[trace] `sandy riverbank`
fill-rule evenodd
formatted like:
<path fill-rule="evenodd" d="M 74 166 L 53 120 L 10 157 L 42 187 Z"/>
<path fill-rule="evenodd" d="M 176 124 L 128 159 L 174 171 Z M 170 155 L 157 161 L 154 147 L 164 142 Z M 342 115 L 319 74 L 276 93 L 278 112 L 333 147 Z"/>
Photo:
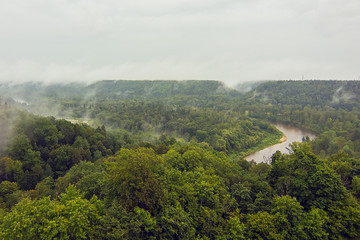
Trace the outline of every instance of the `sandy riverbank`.
<path fill-rule="evenodd" d="M 283 136 L 280 140 L 280 142 L 284 142 L 287 141 L 287 138 L 284 134 Z"/>

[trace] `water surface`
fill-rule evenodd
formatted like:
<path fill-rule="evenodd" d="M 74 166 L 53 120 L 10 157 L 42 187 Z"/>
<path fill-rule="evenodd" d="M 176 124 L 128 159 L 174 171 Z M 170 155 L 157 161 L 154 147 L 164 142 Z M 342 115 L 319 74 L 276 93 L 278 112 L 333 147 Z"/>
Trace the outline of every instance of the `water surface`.
<path fill-rule="evenodd" d="M 304 139 L 302 138 L 308 136 L 312 141 L 316 137 L 313 133 L 297 128 L 287 125 L 277 124 L 273 125 L 282 132 L 287 137 L 286 141 L 283 142 L 275 145 L 270 146 L 264 149 L 258 151 L 250 155 L 245 157 L 245 159 L 249 161 L 253 160 L 258 163 L 266 161 L 278 150 L 282 152 L 283 153 L 289 153 L 288 148 L 290 143 L 295 142 L 293 141 L 300 142 Z"/>

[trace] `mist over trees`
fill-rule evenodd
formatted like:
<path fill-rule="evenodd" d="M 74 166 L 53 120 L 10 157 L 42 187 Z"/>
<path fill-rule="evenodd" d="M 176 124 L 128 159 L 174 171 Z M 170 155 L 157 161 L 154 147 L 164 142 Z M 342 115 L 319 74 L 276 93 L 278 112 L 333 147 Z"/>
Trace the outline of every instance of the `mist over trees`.
<path fill-rule="evenodd" d="M 360 84 L 356 81 L 285 81 L 261 83 L 250 91 L 242 93 L 231 89 L 216 81 L 103 81 L 88 85 L 77 84 L 47 85 L 32 83 L 21 85 L 2 84 L 1 88 L 0 123 L 0 239 L 357 239 L 360 235 L 360 111 Z M 282 135 L 270 122 L 279 122 L 310 130 L 318 135 L 316 140 L 290 144 L 290 154 L 276 152 L 267 163 L 249 162 L 241 158 L 247 154 L 279 141 Z M 50 110 L 46 116 L 40 116 L 29 112 Z M 31 92 L 26 96 L 26 88 Z"/>

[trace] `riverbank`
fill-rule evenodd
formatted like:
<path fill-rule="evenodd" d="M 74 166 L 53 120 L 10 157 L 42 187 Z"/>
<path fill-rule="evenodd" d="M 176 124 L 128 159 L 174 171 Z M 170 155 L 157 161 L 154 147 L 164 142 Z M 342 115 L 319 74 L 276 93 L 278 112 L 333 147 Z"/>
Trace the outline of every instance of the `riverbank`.
<path fill-rule="evenodd" d="M 262 142 L 255 146 L 251 148 L 247 151 L 245 152 L 235 153 L 229 154 L 229 157 L 232 159 L 244 158 L 256 152 L 260 151 L 269 147 L 283 142 L 287 140 L 287 138 L 284 134 L 284 133 L 277 129 L 276 128 L 276 133 L 266 137 L 267 138 L 264 138 Z"/>
<path fill-rule="evenodd" d="M 280 140 L 280 142 L 284 142 L 287 141 L 287 138 L 284 134 L 283 136 Z"/>
<path fill-rule="evenodd" d="M 258 163 L 266 161 L 277 151 L 279 151 L 286 154 L 288 151 L 289 145 L 294 142 L 299 142 L 303 141 L 304 138 L 309 137 L 311 141 L 317 137 L 313 134 L 304 130 L 292 126 L 279 124 L 274 124 L 274 125 L 277 129 L 283 133 L 278 143 L 271 145 L 269 143 L 269 146 L 264 148 L 264 149 L 256 151 L 246 156 L 243 158 L 249 161 L 253 160 Z"/>

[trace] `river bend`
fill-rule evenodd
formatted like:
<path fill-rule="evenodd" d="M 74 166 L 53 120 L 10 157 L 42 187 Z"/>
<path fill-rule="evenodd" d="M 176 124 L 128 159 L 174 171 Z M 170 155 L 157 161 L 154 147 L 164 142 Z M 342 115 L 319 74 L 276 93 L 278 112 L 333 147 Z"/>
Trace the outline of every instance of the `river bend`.
<path fill-rule="evenodd" d="M 245 157 L 245 159 L 249 161 L 253 160 L 258 163 L 263 162 L 270 158 L 275 152 L 279 150 L 283 153 L 289 153 L 288 148 L 290 143 L 295 142 L 293 141 L 300 142 L 304 139 L 302 138 L 308 136 L 312 141 L 316 137 L 313 133 L 297 128 L 288 125 L 278 124 L 274 124 L 275 127 L 279 130 L 285 135 L 287 139 L 284 142 L 273 145 L 266 148 L 253 153 L 252 154 Z"/>

